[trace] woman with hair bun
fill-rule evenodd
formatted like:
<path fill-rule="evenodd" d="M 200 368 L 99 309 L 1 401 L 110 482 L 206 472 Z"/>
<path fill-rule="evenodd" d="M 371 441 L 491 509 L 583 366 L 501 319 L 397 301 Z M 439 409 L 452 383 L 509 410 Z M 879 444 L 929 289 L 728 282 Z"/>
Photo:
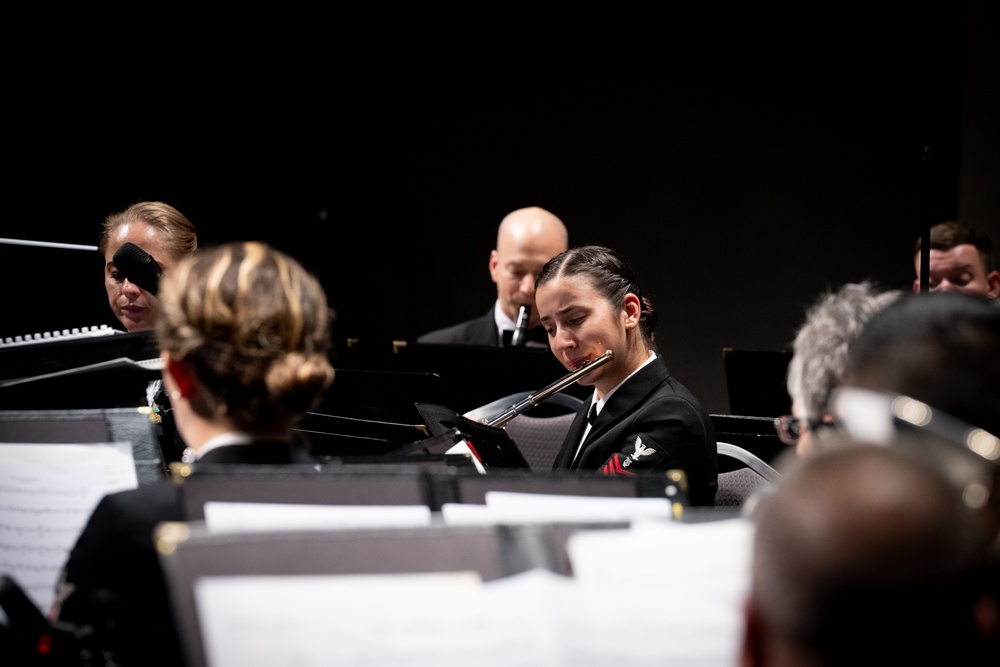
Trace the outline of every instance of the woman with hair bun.
<path fill-rule="evenodd" d="M 161 313 L 155 331 L 163 365 L 164 383 L 178 431 L 187 445 L 186 459 L 194 461 L 223 446 L 211 458 L 212 462 L 230 462 L 234 457 L 243 462 L 295 462 L 303 457 L 291 444 L 291 427 L 303 414 L 316 406 L 333 380 L 334 372 L 328 358 L 330 313 L 321 285 L 292 258 L 259 242 L 241 242 L 228 244 L 181 263 L 161 280 Z M 224 445 L 251 446 L 225 452 Z"/>
<path fill-rule="evenodd" d="M 279 464 L 312 462 L 303 445 L 292 438 L 295 421 L 317 405 L 335 377 L 328 357 L 330 313 L 322 286 L 295 260 L 261 242 L 231 242 L 183 259 L 162 274 L 159 286 L 159 312 L 155 329 L 163 366 L 163 379 L 175 424 L 187 447 L 184 458 L 197 464 Z M 178 484 L 164 481 L 104 496 L 91 515 L 64 567 L 50 619 L 90 629 L 98 637 L 106 659 L 123 666 L 184 665 L 182 646 L 172 613 L 167 588 L 154 545 L 154 528 L 161 522 L 186 520 Z"/>

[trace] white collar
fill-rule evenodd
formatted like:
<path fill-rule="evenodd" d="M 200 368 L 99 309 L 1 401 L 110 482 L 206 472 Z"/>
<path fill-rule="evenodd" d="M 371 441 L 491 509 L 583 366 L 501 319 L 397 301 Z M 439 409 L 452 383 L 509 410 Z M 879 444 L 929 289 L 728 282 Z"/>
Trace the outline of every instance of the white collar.
<path fill-rule="evenodd" d="M 494 317 L 500 339 L 503 340 L 503 332 L 506 330 L 514 330 L 516 327 L 516 323 L 505 314 L 501 307 L 499 299 L 496 300 L 494 310 Z"/>
<path fill-rule="evenodd" d="M 252 443 L 254 439 L 249 433 L 243 432 L 227 432 L 209 439 L 199 449 L 194 449 L 190 447 L 186 448 L 184 455 L 188 456 L 189 452 L 193 460 L 197 460 L 203 457 L 207 452 L 220 447 L 234 445 L 243 445 Z"/>
<path fill-rule="evenodd" d="M 597 391 L 595 389 L 592 399 L 592 405 L 596 404 L 596 414 L 599 415 L 607 401 L 611 396 L 616 391 L 623 385 L 633 376 L 657 357 L 656 353 L 651 351 L 649 357 L 640 366 L 604 395 L 603 399 L 597 400 Z"/>

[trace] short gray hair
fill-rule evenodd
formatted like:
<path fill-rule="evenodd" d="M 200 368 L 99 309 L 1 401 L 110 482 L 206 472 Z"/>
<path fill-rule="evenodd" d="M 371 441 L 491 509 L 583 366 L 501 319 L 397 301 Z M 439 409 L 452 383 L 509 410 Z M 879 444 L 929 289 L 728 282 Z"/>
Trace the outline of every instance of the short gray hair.
<path fill-rule="evenodd" d="M 872 316 L 901 294 L 901 290 L 882 290 L 871 280 L 848 283 L 835 290 L 825 292 L 806 310 L 806 317 L 796 334 L 793 344 L 793 354 L 787 373 L 787 390 L 793 402 L 797 403 L 805 420 L 820 421 L 829 411 L 829 402 L 833 391 L 842 381 L 849 347 Z"/>

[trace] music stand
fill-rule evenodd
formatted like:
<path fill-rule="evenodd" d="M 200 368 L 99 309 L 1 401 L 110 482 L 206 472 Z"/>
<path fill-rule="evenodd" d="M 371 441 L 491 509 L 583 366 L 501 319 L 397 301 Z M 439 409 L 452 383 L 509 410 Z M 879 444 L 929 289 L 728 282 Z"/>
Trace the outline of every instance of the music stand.
<path fill-rule="evenodd" d="M 353 357 L 355 346 L 345 353 L 343 363 L 354 368 L 364 364 L 371 368 L 401 372 L 429 373 L 441 377 L 453 396 L 451 401 L 418 399 L 430 403 L 445 403 L 461 414 L 491 402 L 500 397 L 526 391 L 536 391 L 565 375 L 567 371 L 548 349 L 528 347 L 501 347 L 421 343 L 395 341 L 391 346 L 387 344 L 374 348 L 382 353 L 372 353 L 372 346 L 357 345 L 357 356 Z M 581 398 L 589 398 L 593 390 L 578 384 L 563 391 Z M 368 350 L 363 355 L 361 349 Z"/>
<path fill-rule="evenodd" d="M 0 411 L 0 442 L 74 444 L 117 442 L 131 442 L 137 479 L 140 486 L 153 483 L 165 478 L 167 473 L 155 428 L 149 418 L 149 408 L 107 408 L 103 409 L 60 410 L 22 410 Z"/>
<path fill-rule="evenodd" d="M 424 505 L 434 510 L 434 501 L 426 471 L 417 466 L 377 466 L 357 465 L 344 468 L 286 465 L 258 466 L 202 465 L 196 467 L 180 486 L 185 517 L 190 521 L 205 521 L 205 503 L 210 502 L 256 503 L 311 505 Z"/>
<path fill-rule="evenodd" d="M 789 413 L 791 400 L 788 394 L 786 384 L 788 366 L 791 360 L 792 352 L 787 350 L 758 350 L 723 348 L 723 358 L 730 410 L 730 414 L 773 418 Z"/>
<path fill-rule="evenodd" d="M 418 401 L 431 402 L 449 406 L 454 406 L 450 388 L 440 376 L 432 373 L 377 369 L 373 370 L 337 367 L 334 381 L 314 413 L 383 421 L 401 424 L 413 424 L 422 423 L 414 404 Z"/>
<path fill-rule="evenodd" d="M 430 526 L 412 529 L 360 529 L 264 532 L 210 533 L 201 522 L 160 524 L 157 535 L 160 555 L 179 627 L 191 667 L 207 665 L 206 640 L 202 633 L 204 620 L 197 596 L 199 582 L 214 577 L 284 576 L 476 572 L 483 581 L 490 581 L 538 567 L 552 567 L 548 544 L 537 544 L 544 536 L 529 531 L 521 535 L 497 526 Z M 278 627 L 260 630 L 282 631 Z"/>
<path fill-rule="evenodd" d="M 501 468 L 506 469 L 512 468 L 530 470 L 530 466 L 520 450 L 504 429 L 476 422 L 438 405 L 433 405 L 428 409 L 418 404 L 432 434 L 430 438 L 416 441 L 397 450 L 392 454 L 401 455 L 421 451 L 430 451 L 444 447 L 448 448 L 464 440 L 472 453 L 486 470 Z"/>

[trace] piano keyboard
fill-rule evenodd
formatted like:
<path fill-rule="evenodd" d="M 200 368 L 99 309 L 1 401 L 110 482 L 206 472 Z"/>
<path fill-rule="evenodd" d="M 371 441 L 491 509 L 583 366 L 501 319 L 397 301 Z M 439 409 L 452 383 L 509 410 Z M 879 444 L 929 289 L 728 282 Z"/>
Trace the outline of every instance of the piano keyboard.
<path fill-rule="evenodd" d="M 98 337 L 123 333 L 105 324 L 97 326 L 87 327 L 78 327 L 56 331 L 13 336 L 0 339 L 0 349 L 26 345 Z"/>

